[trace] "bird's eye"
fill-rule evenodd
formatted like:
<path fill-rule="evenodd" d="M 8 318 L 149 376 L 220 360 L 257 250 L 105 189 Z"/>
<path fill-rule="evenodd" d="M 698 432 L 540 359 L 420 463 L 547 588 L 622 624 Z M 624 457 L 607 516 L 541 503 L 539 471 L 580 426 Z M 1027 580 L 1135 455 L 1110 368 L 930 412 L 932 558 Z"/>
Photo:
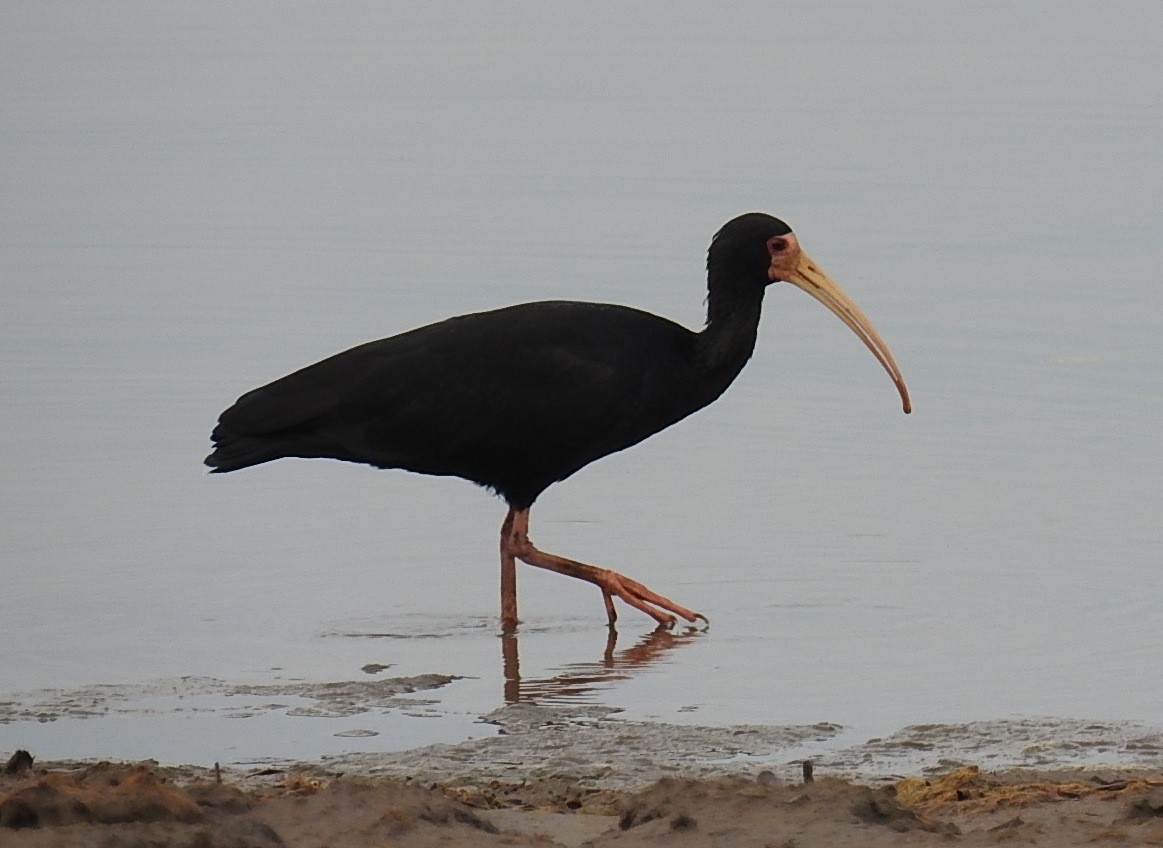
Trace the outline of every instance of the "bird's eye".
<path fill-rule="evenodd" d="M 787 248 L 787 241 L 780 237 L 776 237 L 769 240 L 768 244 L 769 250 L 772 254 L 780 252 Z"/>

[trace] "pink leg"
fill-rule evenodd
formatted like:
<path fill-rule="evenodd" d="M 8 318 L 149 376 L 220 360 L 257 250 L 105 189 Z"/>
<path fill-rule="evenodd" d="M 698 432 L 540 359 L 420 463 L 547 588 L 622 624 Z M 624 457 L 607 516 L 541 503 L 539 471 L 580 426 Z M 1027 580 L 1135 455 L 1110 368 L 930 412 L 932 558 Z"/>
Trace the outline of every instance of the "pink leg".
<path fill-rule="evenodd" d="M 518 624 L 517 607 L 515 557 L 506 541 L 511 535 L 515 515 L 514 511 L 510 509 L 502 526 L 500 547 L 501 565 L 501 624 L 503 632 L 510 633 L 515 630 Z"/>
<path fill-rule="evenodd" d="M 610 626 L 614 626 L 617 617 L 613 602 L 614 595 L 653 618 L 659 623 L 668 627 L 675 625 L 675 614 L 691 622 L 698 620 L 707 621 L 706 617 L 679 605 L 620 573 L 543 552 L 536 548 L 528 538 L 529 510 L 510 510 L 502 527 L 501 542 L 502 570 L 502 624 L 503 628 L 510 612 L 515 627 L 516 617 L 515 576 L 510 577 L 512 598 L 506 594 L 506 567 L 515 567 L 513 563 L 516 558 L 528 564 L 587 581 L 600 587 Z"/>

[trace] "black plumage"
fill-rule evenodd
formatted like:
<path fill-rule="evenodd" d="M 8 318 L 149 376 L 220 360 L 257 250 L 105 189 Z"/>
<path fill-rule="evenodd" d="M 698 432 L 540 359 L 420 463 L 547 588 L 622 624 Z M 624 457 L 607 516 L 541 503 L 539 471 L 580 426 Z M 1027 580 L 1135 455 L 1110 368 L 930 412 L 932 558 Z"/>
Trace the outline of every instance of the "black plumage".
<path fill-rule="evenodd" d="M 788 225 L 770 216 L 752 212 L 726 224 L 714 238 L 708 254 L 707 325 L 698 334 L 660 316 L 622 306 L 569 301 L 536 302 L 457 317 L 341 352 L 246 394 L 222 414 L 212 436 L 216 448 L 205 461 L 216 472 L 232 471 L 283 457 L 330 458 L 428 474 L 459 476 L 494 490 L 511 508 L 501 535 L 503 581 L 515 558 L 597 583 L 613 623 L 612 593 L 666 624 L 674 620 L 655 606 L 694 620 L 698 615 L 614 573 L 540 552 L 527 539 L 528 510 L 543 491 L 597 459 L 632 446 L 712 402 L 725 391 L 753 353 L 765 287 L 783 278 L 817 296 L 853 327 L 895 379 L 908 412 L 908 398 L 894 362 L 870 324 L 801 251 Z M 515 583 L 502 588 L 502 618 L 507 628 L 516 625 Z"/>

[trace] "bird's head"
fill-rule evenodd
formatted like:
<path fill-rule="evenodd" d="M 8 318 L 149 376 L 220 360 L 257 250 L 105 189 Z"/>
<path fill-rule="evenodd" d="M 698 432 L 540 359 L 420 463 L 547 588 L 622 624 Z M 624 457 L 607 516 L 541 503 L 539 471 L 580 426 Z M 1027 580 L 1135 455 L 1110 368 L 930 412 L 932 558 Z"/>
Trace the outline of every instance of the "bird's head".
<path fill-rule="evenodd" d="M 716 279 L 731 278 L 745 285 L 765 286 L 775 282 L 787 282 L 801 289 L 825 305 L 845 323 L 865 344 L 892 378 L 901 397 L 904 413 L 911 413 L 911 403 L 904 380 L 887 346 L 869 320 L 843 291 L 801 248 L 796 236 L 784 221 L 763 213 L 748 213 L 730 221 L 721 228 L 712 241 L 708 254 L 709 283 L 713 286 Z"/>

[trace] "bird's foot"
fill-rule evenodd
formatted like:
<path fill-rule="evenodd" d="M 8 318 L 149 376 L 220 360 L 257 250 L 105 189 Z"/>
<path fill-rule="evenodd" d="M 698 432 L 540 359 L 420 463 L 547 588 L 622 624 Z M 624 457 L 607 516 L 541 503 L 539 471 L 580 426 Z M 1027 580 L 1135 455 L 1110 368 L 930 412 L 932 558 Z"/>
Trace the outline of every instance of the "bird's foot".
<path fill-rule="evenodd" d="M 624 602 L 650 616 L 667 629 L 672 629 L 677 622 L 676 615 L 692 623 L 700 620 L 709 626 L 709 620 L 703 615 L 680 605 L 654 592 L 644 585 L 613 570 L 584 565 L 584 569 L 592 569 L 593 574 L 577 573 L 577 577 L 593 582 L 601 588 L 610 626 L 614 626 L 617 617 L 611 596 L 617 596 Z M 585 564 L 575 563 L 580 566 Z"/>
<path fill-rule="evenodd" d="M 600 588 L 610 627 L 614 627 L 617 615 L 613 600 L 615 596 L 654 619 L 661 626 L 669 629 L 674 627 L 678 616 L 692 623 L 702 621 L 705 626 L 710 626 L 707 618 L 656 593 L 640 583 L 612 570 L 598 567 L 541 551 L 528 539 L 528 510 L 511 510 L 502 527 L 500 545 L 502 561 L 502 619 L 516 623 L 515 577 L 512 572 L 514 559 L 518 559 L 530 565 L 587 581 Z"/>

